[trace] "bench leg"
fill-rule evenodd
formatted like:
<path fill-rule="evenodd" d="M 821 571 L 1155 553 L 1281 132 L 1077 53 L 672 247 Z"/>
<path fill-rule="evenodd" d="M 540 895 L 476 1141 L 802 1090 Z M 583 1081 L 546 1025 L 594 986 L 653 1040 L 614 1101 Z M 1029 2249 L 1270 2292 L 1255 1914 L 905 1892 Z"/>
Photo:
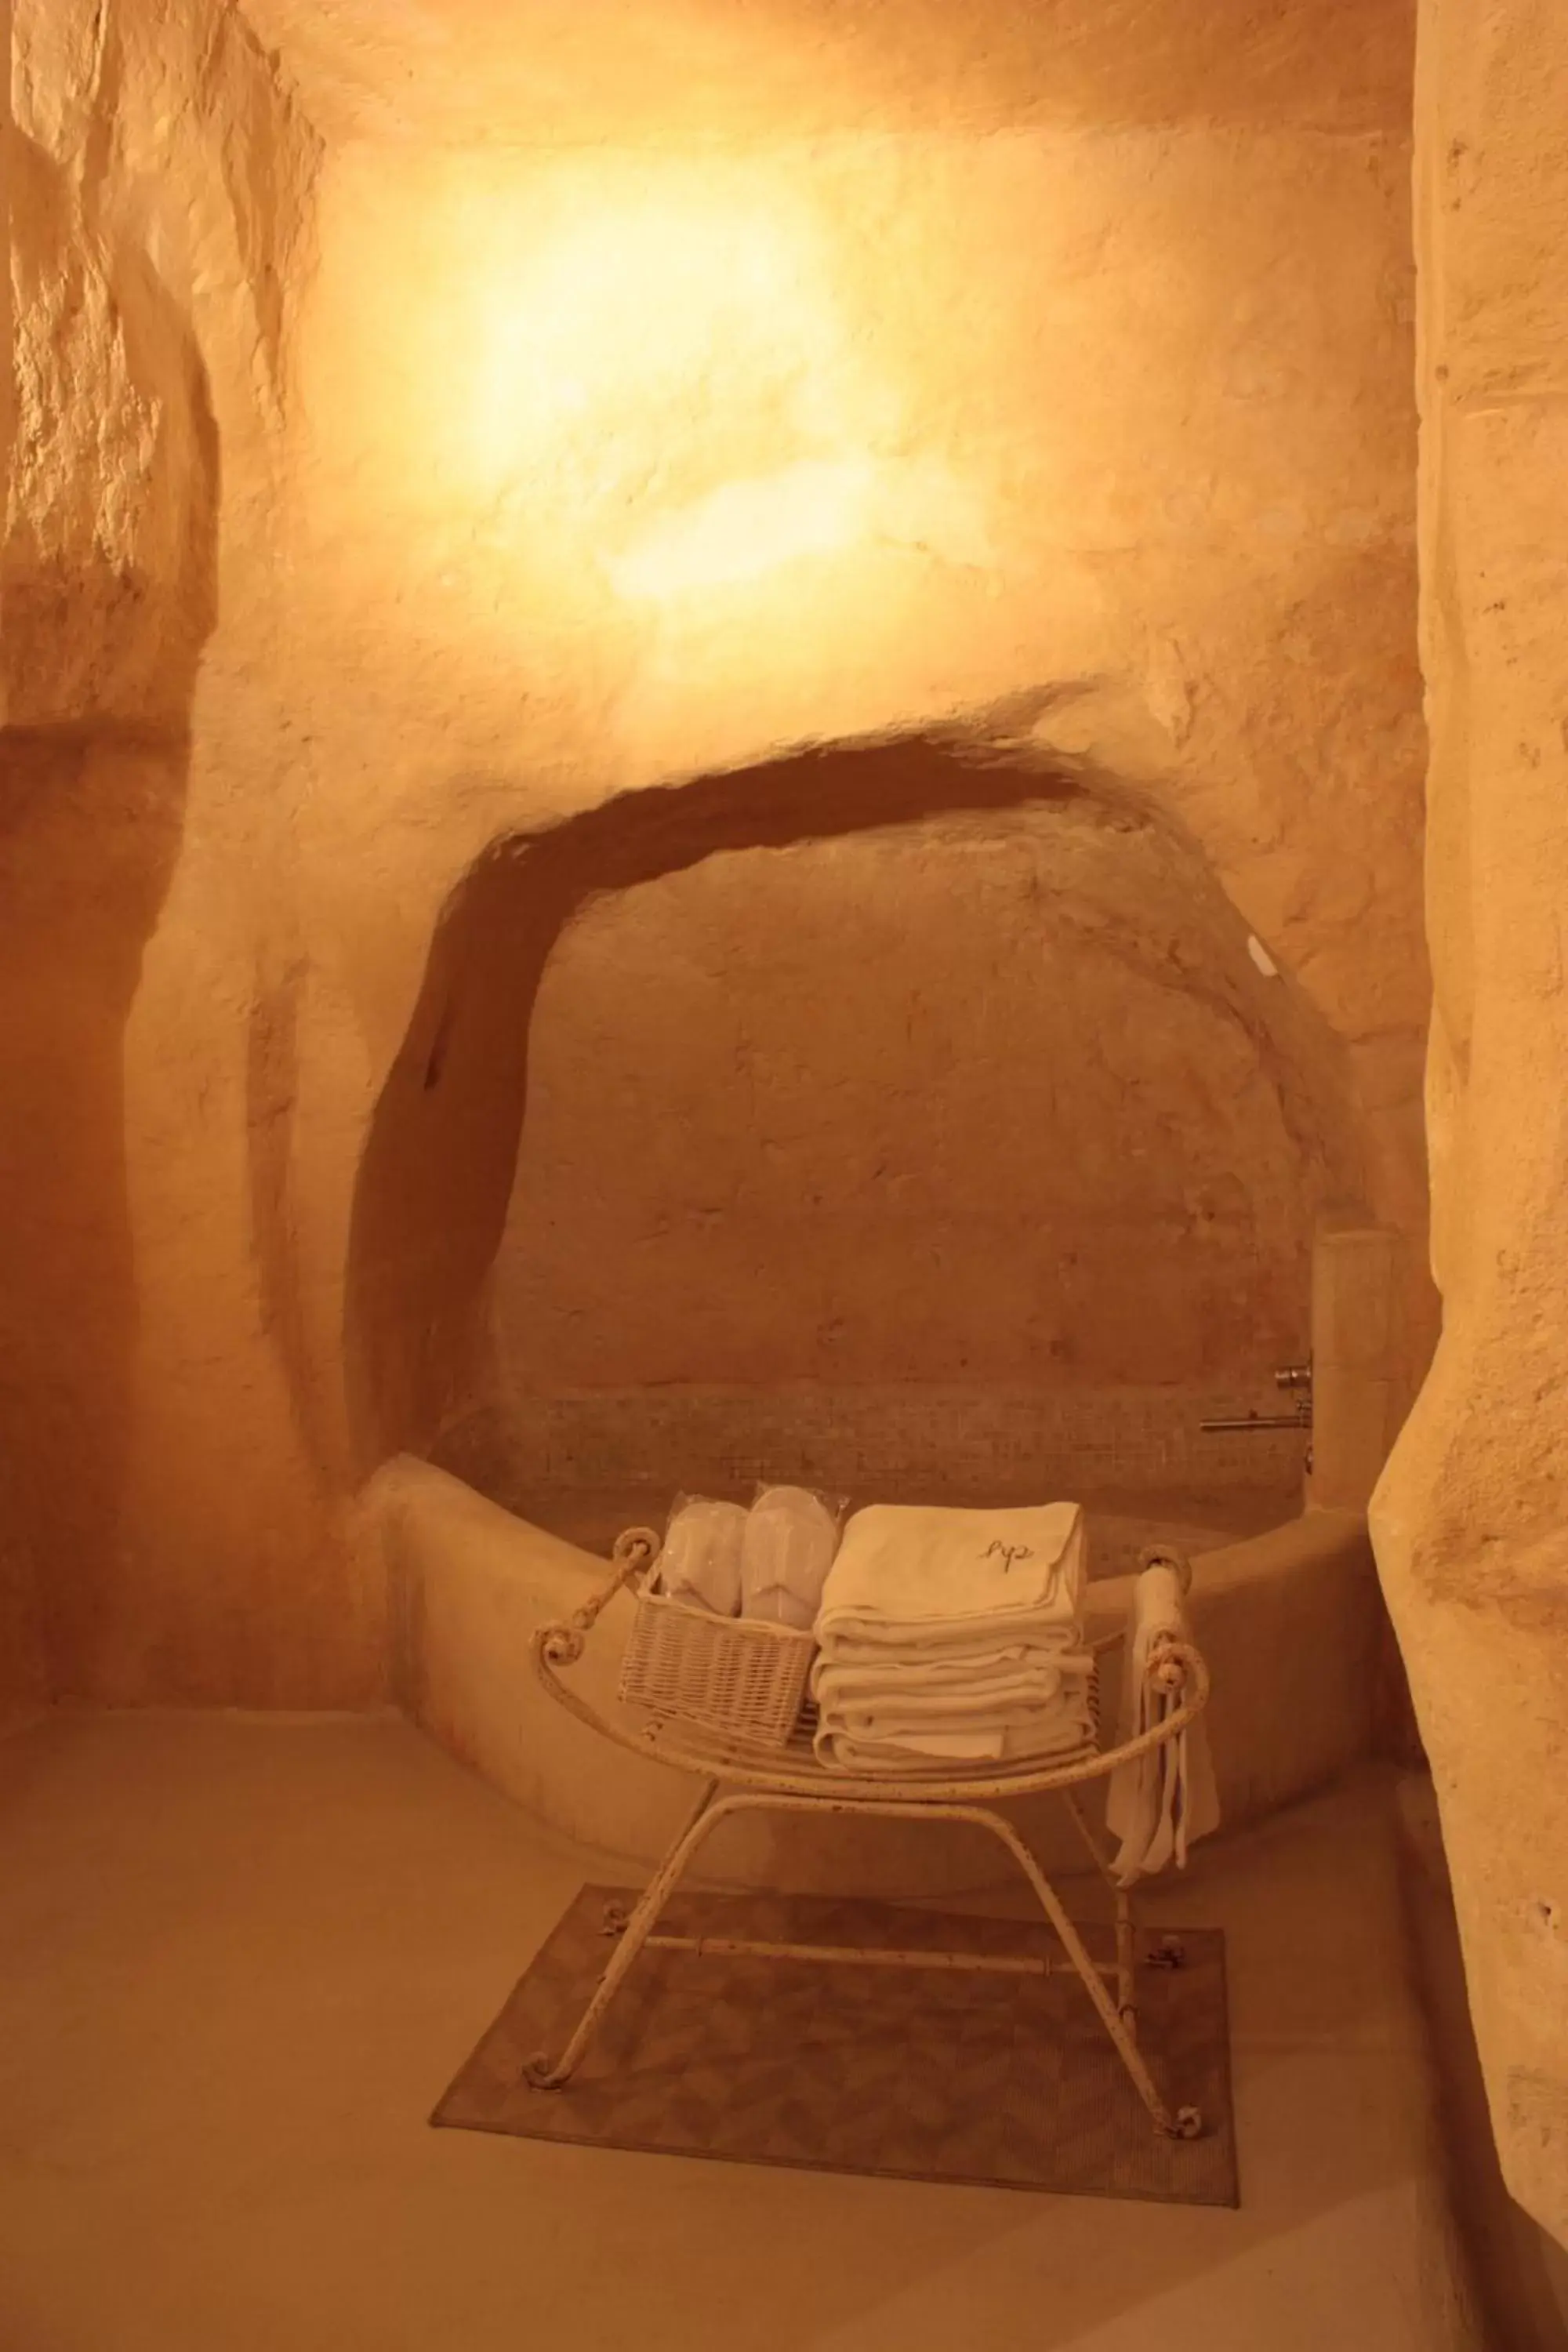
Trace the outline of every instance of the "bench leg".
<path fill-rule="evenodd" d="M 1198 2109 L 1185 2105 L 1173 2112 L 1160 2095 L 1135 2039 L 1135 2011 L 1131 1992 L 1132 1936 L 1131 1908 L 1124 1893 L 1117 1907 L 1118 2000 L 1112 2001 L 1095 1966 L 1055 1891 L 1024 1841 L 1007 1822 L 984 1807 L 963 1808 L 963 1816 L 988 1829 L 1010 1852 L 1023 1872 L 1085 1987 L 1128 2074 L 1158 2129 L 1171 2137 L 1198 2137 L 1204 2126 Z"/>
<path fill-rule="evenodd" d="M 1134 1928 L 1130 1891 L 1117 1881 L 1100 1840 L 1090 1827 L 1077 1791 L 1068 1788 L 1060 1792 L 1085 1846 L 1114 1901 L 1118 2009 L 1131 2033 L 1136 2038 L 1136 2011 Z"/>
<path fill-rule="evenodd" d="M 524 2067 L 525 2079 L 537 2088 L 557 2088 L 565 2084 L 575 2071 L 613 1997 L 633 1964 L 690 1859 L 729 1808 L 726 1803 L 712 1804 L 718 1782 L 707 1781 L 692 1811 L 627 1919 L 586 2009 L 560 2057 L 552 2064 L 545 2053 L 537 2053 Z"/>
<path fill-rule="evenodd" d="M 1197 2137 L 1204 2126 L 1195 2107 L 1169 2108 L 1161 2097 L 1137 2043 L 1131 1990 L 1132 1932 L 1130 1905 L 1124 1896 L 1118 1908 L 1118 2000 L 1113 2000 L 1053 1887 L 1024 1841 L 1003 1817 L 984 1806 L 947 1802 L 931 1805 L 844 1797 L 818 1800 L 734 1792 L 715 1801 L 717 1782 L 709 1780 L 689 1817 L 626 1922 L 585 2011 L 557 2062 L 541 2053 L 525 2068 L 525 2078 L 538 2088 L 556 2088 L 569 2081 L 614 1996 L 657 1925 L 659 1916 L 693 1855 L 720 1822 L 732 1813 L 752 1811 L 857 1813 L 872 1817 L 942 1819 L 971 1823 L 998 1839 L 1017 1864 L 1083 1984 L 1135 2088 L 1159 2130 L 1172 2137 Z"/>

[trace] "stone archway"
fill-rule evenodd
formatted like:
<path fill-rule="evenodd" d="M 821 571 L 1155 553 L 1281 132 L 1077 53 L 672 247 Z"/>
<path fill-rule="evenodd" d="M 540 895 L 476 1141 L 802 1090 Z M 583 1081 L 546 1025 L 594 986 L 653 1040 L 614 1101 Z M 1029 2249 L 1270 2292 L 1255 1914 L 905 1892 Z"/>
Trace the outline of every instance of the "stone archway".
<path fill-rule="evenodd" d="M 545 968 L 563 932 L 587 903 L 740 853 L 856 842 L 862 872 L 873 872 L 897 838 L 910 854 L 999 827 L 1056 878 L 1063 907 L 1077 901 L 1100 953 L 1154 994 L 1195 1010 L 1199 1034 L 1234 1037 L 1265 1077 L 1278 1131 L 1296 1167 L 1301 1212 L 1357 1197 L 1362 1155 L 1338 1044 L 1300 992 L 1249 959 L 1247 930 L 1200 853 L 1164 815 L 1110 779 L 973 739 L 924 733 L 828 746 L 613 801 L 540 835 L 500 841 L 468 870 L 443 909 L 415 1013 L 377 1107 L 355 1196 L 347 1303 L 347 1356 L 358 1456 L 366 1468 L 395 1449 L 429 1450 L 443 1428 L 484 1401 L 490 1375 L 482 1302 L 506 1223 L 529 1083 L 531 1019 Z"/>

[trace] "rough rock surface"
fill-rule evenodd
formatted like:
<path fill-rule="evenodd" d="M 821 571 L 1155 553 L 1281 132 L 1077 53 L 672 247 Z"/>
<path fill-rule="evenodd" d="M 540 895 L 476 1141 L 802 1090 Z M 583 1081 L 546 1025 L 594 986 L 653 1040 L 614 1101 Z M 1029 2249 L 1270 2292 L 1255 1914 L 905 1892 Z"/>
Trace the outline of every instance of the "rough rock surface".
<path fill-rule="evenodd" d="M 1491 2113 L 1509 2187 L 1529 2211 L 1568 2242 L 1568 1131 L 1563 1119 L 1568 1046 L 1562 908 L 1568 873 L 1568 287 L 1563 226 L 1568 215 L 1568 23 L 1543 0 L 1472 9 L 1458 0 L 1426 0 L 1418 89 L 1418 252 L 1421 270 L 1423 640 L 1431 728 L 1429 919 L 1436 992 L 1429 1075 L 1435 1270 L 1443 1297 L 1443 1335 L 1435 1365 L 1375 1500 L 1376 1549 L 1434 1769 Z"/>
<path fill-rule="evenodd" d="M 806 135 L 865 129 L 869 117 L 888 128 L 953 127 L 977 131 L 1045 121 L 1154 124 L 1196 120 L 1248 128 L 1282 123 L 1352 131 L 1408 130 L 1411 0 L 1217 0 L 1184 8 L 1159 0 L 755 0 L 742 9 L 731 0 L 597 0 L 590 11 L 563 0 L 243 0 L 262 38 L 281 49 L 302 83 L 313 118 L 328 134 L 456 144 L 752 144 L 787 129 Z"/>
<path fill-rule="evenodd" d="M 184 1624 L 192 1595 L 222 1583 L 211 1522 L 188 1506 L 195 1480 L 233 1481 L 233 1459 L 209 1468 L 168 1400 L 207 1386 L 222 1397 L 221 1451 L 246 1450 L 259 1334 L 245 1334 L 207 1277 L 199 1232 L 174 1206 L 181 1174 L 209 1205 L 247 1149 L 244 1119 L 222 1138 L 204 1066 L 204 1030 L 241 1012 L 252 988 L 250 931 L 279 913 L 255 865 L 240 878 L 234 837 L 220 845 L 226 881 L 204 913 L 223 933 L 223 987 L 210 993 L 171 895 L 218 805 L 265 807 L 265 743 L 237 761 L 217 710 L 265 707 L 268 515 L 275 509 L 283 371 L 281 286 L 295 268 L 318 148 L 240 17 L 217 0 L 20 0 L 8 11 L 11 102 L 4 169 L 15 400 L 5 417 L 6 522 L 0 577 L 0 1216 L 7 1259 L 0 1291 L 0 1381 L 6 1423 L 1 1562 L 14 1563 L 15 1612 L 0 1601 L 0 1679 L 23 1649 L 4 1638 L 13 1615 L 34 1629 L 27 1686 L 133 1697 L 241 1682 L 243 1642 Z M 255 1621 L 256 1498 L 245 1506 L 225 1619 Z M 134 1035 L 140 1021 L 153 1089 L 183 1100 L 168 1126 L 150 1119 Z M 243 1284 L 252 1243 L 243 1217 L 225 1245 Z M 149 984 L 159 957 L 178 975 L 156 1013 Z M 184 1322 L 173 1360 L 157 1338 L 171 1311 Z"/>
<path fill-rule="evenodd" d="M 535 1010 L 523 1148 L 496 1270 L 492 1322 L 504 1383 L 533 1392 L 690 1382 L 1183 1383 L 1251 1377 L 1304 1346 L 1312 1211 L 1355 1181 L 1343 1103 L 1312 1100 L 1300 1077 L 1302 1011 L 1248 959 L 1246 930 L 1196 857 L 1156 825 L 1077 805 L 938 822 L 788 848 L 721 851 L 689 871 L 594 899 L 567 929 L 543 972 Z"/>
<path fill-rule="evenodd" d="M 1364 1205 L 1405 1242 L 1408 1379 L 1425 1354 L 1421 751 L 1413 652 L 1406 0 L 624 7 L 412 0 L 7 0 L 5 535 L 0 558 L 0 1707 L 48 1690 L 109 1697 L 361 1702 L 385 1690 L 385 1640 L 345 1529 L 356 1475 L 379 1446 L 429 1427 L 482 1286 L 521 1113 L 528 991 L 477 1017 L 464 993 L 532 875 L 543 951 L 572 905 L 546 845 L 586 816 L 585 887 L 647 878 L 626 861 L 661 785 L 728 778 L 763 807 L 779 753 L 810 740 L 874 740 L 1031 696 L 1034 752 L 1140 794 L 1191 846 L 1322 1024 L 1343 1075 Z M 1379 1506 L 1380 1554 L 1433 1756 L 1494 2114 L 1511 2187 L 1567 2231 L 1562 1298 L 1568 1235 L 1561 1110 L 1567 53 L 1549 0 L 1426 0 L 1420 142 L 1425 564 L 1437 1015 L 1430 1066 L 1443 1349 Z M 490 1224 L 442 1222 L 465 1157 L 480 1168 Z"/>
<path fill-rule="evenodd" d="M 314 779 L 299 827 L 302 887 L 335 949 L 330 1022 L 361 1024 L 368 1095 L 401 1054 L 413 1073 L 438 1010 L 431 933 L 460 919 L 460 880 L 500 837 L 536 843 L 586 804 L 610 812 L 684 776 L 766 779 L 784 747 L 946 722 L 1034 694 L 1034 751 L 1118 779 L 1189 835 L 1233 903 L 1340 1043 L 1349 1068 L 1366 1208 L 1407 1240 L 1405 1394 L 1426 1360 L 1424 1191 L 1419 1082 L 1427 987 L 1419 929 L 1419 706 L 1414 651 L 1405 151 L 1401 136 L 1289 128 L 1245 135 L 1194 124 L 848 137 L 718 155 L 407 152 L 343 149 L 322 183 L 321 263 L 301 325 L 302 404 L 293 447 L 299 617 L 292 678 Z M 450 1318 L 446 1240 L 435 1207 L 384 1210 L 380 1154 L 365 1163 L 348 1255 L 383 1299 L 407 1292 L 402 1339 L 380 1328 L 373 1381 Z M 521 1076 L 517 1043 L 441 1080 L 447 1145 Z M 420 1378 L 426 1407 L 383 1419 L 364 1452 L 425 1439 L 443 1383 Z M 802 807 L 796 838 L 831 831 L 831 808 Z"/>
<path fill-rule="evenodd" d="M 344 1533 L 356 1475 L 379 1447 L 430 1426 L 442 1354 L 481 1283 L 498 1225 L 444 1232 L 447 1173 L 517 1123 L 523 997 L 466 1029 L 437 985 L 486 969 L 454 910 L 511 906 L 512 876 L 569 824 L 611 881 L 636 808 L 697 777 L 764 803 L 780 753 L 808 740 L 889 738 L 1029 697 L 1032 757 L 1115 782 L 1185 838 L 1334 1043 L 1365 1204 L 1421 1257 L 1419 719 L 1413 654 L 1405 0 L 1215 5 L 1200 39 L 1176 0 L 1003 14 L 921 7 L 692 12 L 664 45 L 702 69 L 584 73 L 581 12 L 303 8 L 242 15 L 215 0 L 27 0 L 16 10 L 12 227 L 32 376 L 8 473 L 5 820 L 4 1214 L 19 1265 L 5 1293 L 6 1396 L 54 1686 L 103 1696 L 362 1701 L 385 1688 L 380 1603 Z M 342 111 L 310 44 L 356 26 L 358 97 Z M 513 143 L 448 144 L 460 85 Z M 317 178 L 321 124 L 399 134 L 342 144 Z M 1412 1279 L 1409 1370 L 1423 1354 Z"/>

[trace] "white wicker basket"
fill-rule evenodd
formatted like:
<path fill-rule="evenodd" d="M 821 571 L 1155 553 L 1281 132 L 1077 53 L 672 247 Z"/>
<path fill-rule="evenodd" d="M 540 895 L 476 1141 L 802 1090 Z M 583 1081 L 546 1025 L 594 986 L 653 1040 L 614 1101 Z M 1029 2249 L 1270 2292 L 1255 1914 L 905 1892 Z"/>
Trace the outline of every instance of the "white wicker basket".
<path fill-rule="evenodd" d="M 758 1620 L 722 1617 L 676 1601 L 659 1591 L 657 1562 L 637 1589 L 635 1619 L 621 1672 L 620 1698 L 663 1718 L 688 1721 L 758 1748 L 784 1748 L 800 1716 L 816 1645 L 815 1634 Z"/>

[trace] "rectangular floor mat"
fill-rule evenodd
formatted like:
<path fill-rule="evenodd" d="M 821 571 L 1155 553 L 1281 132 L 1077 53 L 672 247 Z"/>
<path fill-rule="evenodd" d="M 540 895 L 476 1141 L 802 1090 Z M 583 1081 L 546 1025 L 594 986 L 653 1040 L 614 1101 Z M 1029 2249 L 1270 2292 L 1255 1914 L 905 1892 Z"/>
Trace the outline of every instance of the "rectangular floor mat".
<path fill-rule="evenodd" d="M 1160 1937 L 1139 1937 L 1140 2040 L 1164 2098 L 1202 2111 L 1202 2136 L 1181 2142 L 1155 2131 L 1078 1978 L 1045 1925 L 949 1915 L 856 1900 L 685 1893 L 670 1900 L 659 1933 L 815 1944 L 1053 1956 L 1065 1969 L 1045 1976 L 844 1964 L 645 1949 L 629 1971 L 572 2083 L 555 2091 L 531 2088 L 521 2070 L 535 2053 L 560 2053 L 609 1955 L 605 1906 L 637 1899 L 622 1888 L 583 1888 L 436 2109 L 433 2124 L 626 2149 L 939 2181 L 1225 2206 L 1237 2203 L 1222 1933 L 1181 1929 L 1182 1966 L 1154 1964 Z M 1095 1958 L 1110 1957 L 1109 1929 L 1080 1930 Z"/>

